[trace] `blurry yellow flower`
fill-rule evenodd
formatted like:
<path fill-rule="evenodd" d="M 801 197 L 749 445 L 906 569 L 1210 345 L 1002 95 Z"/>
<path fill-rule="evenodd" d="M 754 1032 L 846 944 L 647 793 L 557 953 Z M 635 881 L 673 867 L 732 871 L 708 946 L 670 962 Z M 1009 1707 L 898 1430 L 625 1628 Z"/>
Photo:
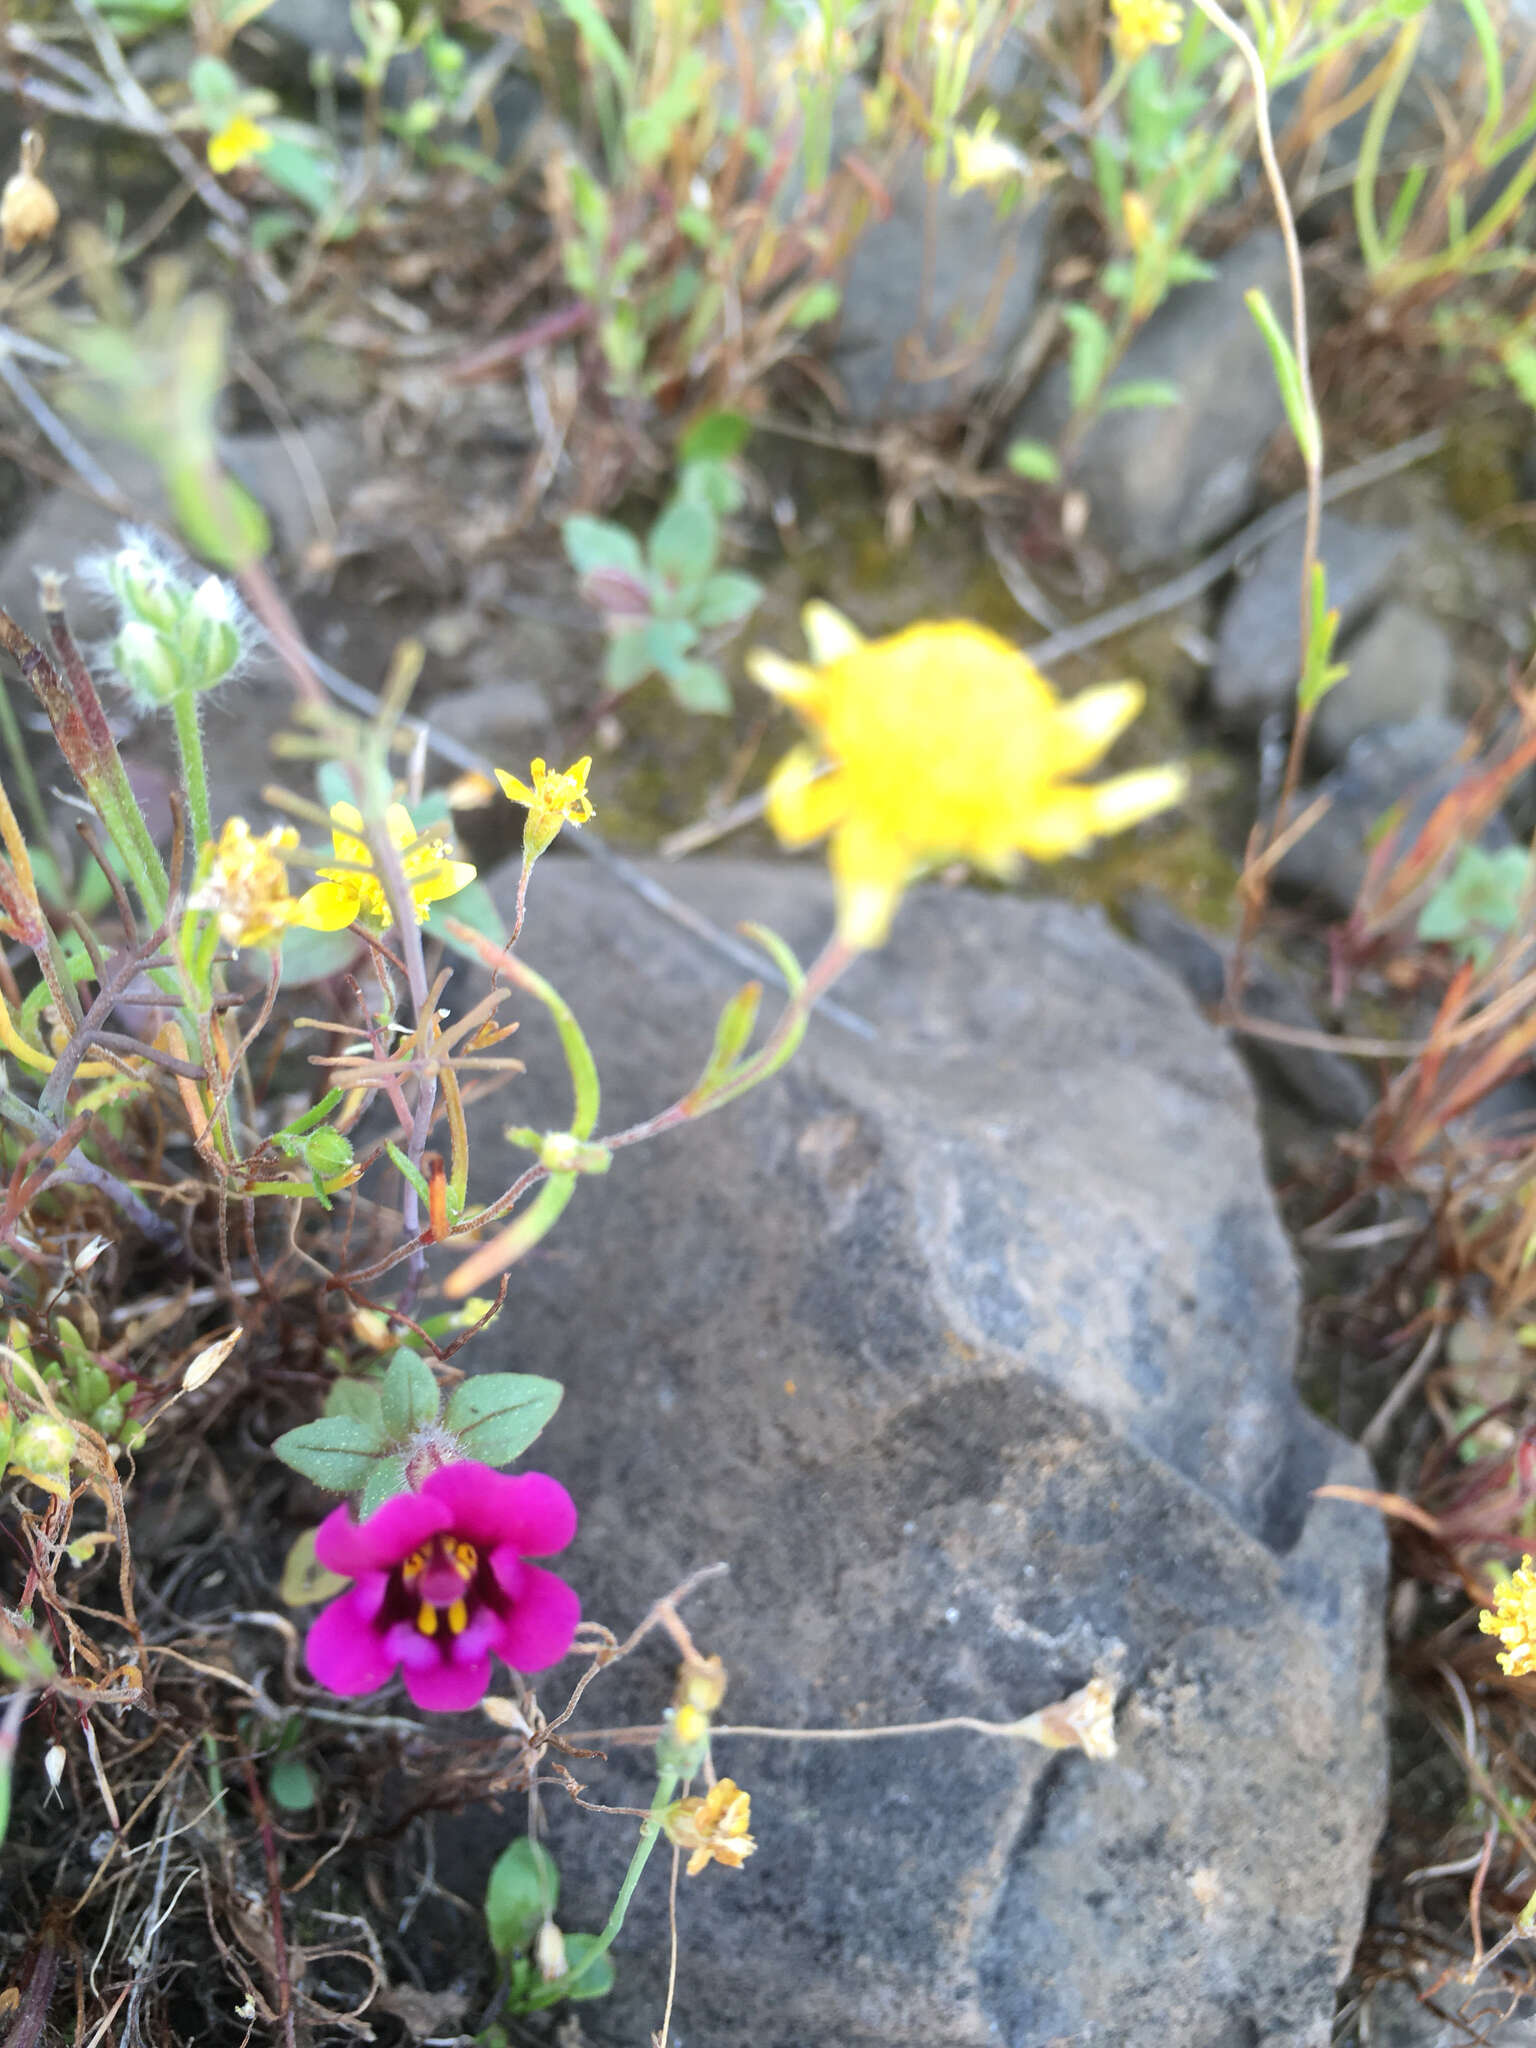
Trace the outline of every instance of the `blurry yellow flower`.
<path fill-rule="evenodd" d="M 270 132 L 245 114 L 237 112 L 215 133 L 210 136 L 207 145 L 207 158 L 210 168 L 218 175 L 222 176 L 265 151 L 272 143 L 273 138 Z"/>
<path fill-rule="evenodd" d="M 1498 1586 L 1494 1609 L 1480 1612 L 1479 1627 L 1481 1632 L 1497 1636 L 1506 1647 L 1497 1656 L 1497 1662 L 1507 1675 L 1514 1677 L 1536 1672 L 1536 1576 L 1531 1555 L 1525 1555 L 1521 1566 Z"/>
<path fill-rule="evenodd" d="M 1116 56 L 1127 62 L 1133 61 L 1155 46 L 1177 44 L 1183 32 L 1183 9 L 1172 0 L 1110 0 L 1115 20 L 1111 38 Z"/>
<path fill-rule="evenodd" d="M 1123 227 L 1127 241 L 1133 250 L 1139 253 L 1147 247 L 1155 231 L 1155 222 L 1150 206 L 1143 195 L 1134 191 L 1128 191 L 1123 194 L 1121 205 Z"/>
<path fill-rule="evenodd" d="M 530 860 L 539 857 L 566 823 L 578 828 L 596 814 L 585 788 L 592 757 L 582 757 L 563 773 L 550 772 L 544 760 L 536 758 L 531 764 L 532 788 L 499 768 L 494 771 L 505 796 L 528 809 L 524 832 L 524 852 Z"/>
<path fill-rule="evenodd" d="M 997 136 L 998 114 L 994 107 L 983 114 L 972 131 L 957 129 L 953 137 L 956 169 L 951 189 L 958 195 L 976 187 L 990 187 L 1011 178 L 1026 178 L 1031 172 L 1030 160 L 1013 145 Z"/>
<path fill-rule="evenodd" d="M 769 780 L 768 817 L 782 841 L 795 847 L 832 833 L 831 860 L 842 940 L 859 949 L 882 944 L 904 888 L 924 871 L 960 858 L 1005 876 L 1021 855 L 1045 861 L 1080 851 L 1099 835 L 1124 829 L 1178 801 L 1187 784 L 1183 769 L 1167 766 L 1127 773 L 1092 786 L 1069 781 L 1098 761 L 1143 706 L 1142 686 L 1126 681 L 1089 690 L 1063 704 L 1026 656 L 995 633 L 965 622 L 921 623 L 871 643 L 829 605 L 811 604 L 802 616 L 815 667 L 755 649 L 746 658 L 753 678 L 797 709 L 819 744 L 794 748 Z"/>
<path fill-rule="evenodd" d="M 686 1706 L 705 1716 L 714 1715 L 723 1701 L 729 1678 L 718 1654 L 707 1658 L 689 1661 L 679 1668 L 675 1700 L 680 1710 Z"/>
<path fill-rule="evenodd" d="M 704 1797 L 689 1797 L 674 1802 L 661 1818 L 664 1831 L 674 1845 L 691 1851 L 686 1874 L 691 1877 L 702 1871 L 712 1860 L 730 1868 L 740 1868 L 746 1857 L 755 1852 L 756 1844 L 750 1833 L 750 1795 L 739 1790 L 733 1780 L 724 1777 Z"/>
<path fill-rule="evenodd" d="M 296 907 L 293 922 L 320 931 L 339 930 L 358 920 L 389 930 L 393 920 L 384 888 L 374 868 L 359 812 L 348 803 L 331 806 L 333 852 L 347 867 L 318 870 L 322 880 L 306 892 Z M 390 804 L 384 821 L 392 844 L 399 853 L 417 924 L 425 922 L 432 902 L 455 895 L 476 878 L 473 865 L 449 859 L 447 843 L 437 836 L 420 837 L 405 805 Z"/>
<path fill-rule="evenodd" d="M 189 900 L 190 908 L 216 913 L 221 938 L 232 947 L 268 945 L 294 919 L 298 906 L 290 893 L 287 870 L 280 856 L 296 848 L 299 834 L 291 827 L 274 827 L 260 838 L 253 838 L 243 817 L 228 818 L 217 841 L 210 846 L 211 862 L 206 877 Z"/>

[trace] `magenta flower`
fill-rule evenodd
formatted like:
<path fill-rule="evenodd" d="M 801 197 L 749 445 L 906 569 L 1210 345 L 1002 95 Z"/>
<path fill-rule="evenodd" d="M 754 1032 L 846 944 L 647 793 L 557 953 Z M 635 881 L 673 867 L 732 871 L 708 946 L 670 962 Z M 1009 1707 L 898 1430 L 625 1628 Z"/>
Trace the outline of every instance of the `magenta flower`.
<path fill-rule="evenodd" d="M 541 1473 L 506 1476 L 478 1462 L 457 1462 L 435 1470 L 418 1490 L 393 1497 L 359 1525 L 341 1505 L 319 1527 L 315 1549 L 320 1564 L 356 1582 L 318 1615 L 306 1639 L 306 1659 L 314 1679 L 337 1694 L 360 1695 L 379 1689 L 400 1666 L 407 1689 L 418 1706 L 438 1712 L 477 1706 L 489 1687 L 494 1653 L 519 1673 L 542 1671 L 568 1653 L 580 1618 L 578 1596 L 561 1578 L 525 1560 L 565 1549 L 576 1533 L 576 1509 L 563 1485 Z"/>

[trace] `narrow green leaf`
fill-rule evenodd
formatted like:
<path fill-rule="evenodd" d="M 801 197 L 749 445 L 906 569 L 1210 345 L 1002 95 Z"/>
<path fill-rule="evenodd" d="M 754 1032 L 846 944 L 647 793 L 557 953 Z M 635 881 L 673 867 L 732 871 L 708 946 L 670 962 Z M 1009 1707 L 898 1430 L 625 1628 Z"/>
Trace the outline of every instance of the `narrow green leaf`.
<path fill-rule="evenodd" d="M 503 963 L 507 975 L 545 1004 L 556 1027 L 565 1054 L 573 1088 L 573 1113 L 569 1128 L 573 1136 L 584 1140 L 592 1135 L 600 1109 L 600 1083 L 591 1050 L 571 1008 L 548 981 L 514 954 Z"/>
<path fill-rule="evenodd" d="M 1029 480 L 1045 484 L 1053 484 L 1059 481 L 1061 474 L 1061 464 L 1054 450 L 1041 441 L 1022 437 L 1009 445 L 1006 456 L 1008 465 L 1013 471 Z"/>
<path fill-rule="evenodd" d="M 1317 423 L 1307 404 L 1301 373 L 1294 351 L 1262 290 L 1253 287 L 1244 294 L 1245 302 L 1268 347 L 1287 417 L 1304 458 L 1311 465 L 1317 461 L 1320 451 Z"/>
<path fill-rule="evenodd" d="M 1070 398 L 1074 410 L 1080 410 L 1093 400 L 1109 366 L 1112 343 L 1109 329 L 1099 315 L 1086 305 L 1073 304 L 1064 307 L 1062 317 L 1071 334 L 1068 364 Z"/>
<path fill-rule="evenodd" d="M 386 1153 L 400 1174 L 414 1190 L 423 1203 L 430 1202 L 430 1193 L 427 1180 L 420 1170 L 394 1142 L 386 1141 Z"/>
<path fill-rule="evenodd" d="M 507 1961 L 530 1950 L 541 1925 L 555 1913 L 559 1897 L 559 1874 L 553 1859 L 541 1845 L 526 1837 L 515 1840 L 503 1851 L 493 1867 L 487 1889 L 484 1909 L 490 1943 L 498 1956 Z"/>
<path fill-rule="evenodd" d="M 516 1374 L 481 1374 L 463 1382 L 452 1393 L 443 1419 L 447 1428 L 458 1437 L 467 1457 L 498 1467 L 513 1463 L 536 1439 L 557 1411 L 564 1393 L 560 1383 L 539 1376 Z"/>
<path fill-rule="evenodd" d="M 759 981 L 743 985 L 727 1002 L 720 1014 L 710 1055 L 691 1094 L 698 1095 L 707 1094 L 720 1084 L 739 1057 L 750 1039 L 760 1009 L 763 987 Z"/>
<path fill-rule="evenodd" d="M 427 1360 L 408 1346 L 402 1346 L 395 1352 L 380 1388 L 382 1419 L 391 1442 L 400 1443 L 437 1420 L 440 1404 L 440 1391 Z"/>
<path fill-rule="evenodd" d="M 577 29 L 590 60 L 601 63 L 609 72 L 623 95 L 633 90 L 634 76 L 631 63 L 595 0 L 559 0 L 560 8 Z"/>
<path fill-rule="evenodd" d="M 1165 379 L 1128 379 L 1112 385 L 1100 395 L 1099 406 L 1101 411 L 1166 408 L 1183 403 L 1183 393 L 1177 384 Z"/>
<path fill-rule="evenodd" d="M 788 325 L 797 330 L 804 330 L 828 320 L 835 316 L 841 302 L 841 294 L 837 286 L 828 281 L 823 280 L 808 287 L 796 301 L 788 316 Z"/>

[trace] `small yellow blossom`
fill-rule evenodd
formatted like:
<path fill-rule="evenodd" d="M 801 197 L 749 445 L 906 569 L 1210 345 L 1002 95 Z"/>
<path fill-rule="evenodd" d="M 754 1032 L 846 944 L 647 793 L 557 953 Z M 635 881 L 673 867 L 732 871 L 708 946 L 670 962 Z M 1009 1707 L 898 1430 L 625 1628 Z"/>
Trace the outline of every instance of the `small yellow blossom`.
<path fill-rule="evenodd" d="M 1479 1627 L 1481 1632 L 1497 1636 L 1505 1647 L 1497 1656 L 1497 1661 L 1507 1676 L 1516 1677 L 1536 1673 L 1536 1576 L 1531 1555 L 1523 1556 L 1521 1567 L 1498 1585 L 1494 1609 L 1480 1612 Z"/>
<path fill-rule="evenodd" d="M 746 1857 L 755 1852 L 756 1844 L 750 1833 L 750 1795 L 739 1790 L 733 1780 L 724 1777 L 703 1797 L 694 1796 L 675 1801 L 662 1816 L 663 1829 L 672 1843 L 691 1852 L 686 1874 L 694 1877 L 713 1860 L 728 1868 L 740 1868 Z"/>
<path fill-rule="evenodd" d="M 921 623 L 869 643 L 832 607 L 812 603 L 803 615 L 814 667 L 755 649 L 746 664 L 757 682 L 795 707 L 819 744 L 792 749 L 768 783 L 768 817 L 782 842 L 801 846 L 829 833 L 840 937 L 852 948 L 882 945 L 900 896 L 919 874 L 959 859 L 1007 876 L 1021 855 L 1047 861 L 1080 851 L 1099 835 L 1122 830 L 1179 800 L 1187 783 L 1183 769 L 1167 766 L 1130 772 L 1090 786 L 1069 780 L 1096 763 L 1142 708 L 1142 686 L 1126 681 L 1091 689 L 1062 704 L 1027 656 L 993 632 L 965 622 Z"/>
<path fill-rule="evenodd" d="M 270 132 L 244 113 L 236 113 L 216 132 L 210 136 L 207 145 L 207 161 L 215 174 L 222 176 L 262 153 L 271 145 L 273 138 Z"/>
<path fill-rule="evenodd" d="M 1111 0 L 1111 8 L 1115 18 L 1111 39 L 1116 56 L 1127 62 L 1134 61 L 1155 46 L 1178 44 L 1183 32 L 1183 9 L 1172 0 Z"/>
<path fill-rule="evenodd" d="M 579 828 L 596 814 L 585 788 L 592 757 L 582 757 L 563 773 L 551 772 L 542 758 L 531 762 L 532 788 L 500 769 L 495 770 L 496 778 L 507 798 L 527 808 L 524 836 L 525 857 L 536 860 L 566 824 Z"/>
<path fill-rule="evenodd" d="M 217 841 L 206 850 L 211 857 L 206 877 L 189 900 L 190 908 L 216 913 L 221 939 L 233 948 L 269 945 L 294 919 L 298 906 L 290 892 L 287 871 L 281 856 L 297 848 L 299 834 L 291 827 L 274 827 L 259 839 L 252 836 L 245 820 L 237 815 L 227 820 Z"/>
<path fill-rule="evenodd" d="M 359 812 L 348 803 L 331 806 L 333 852 L 344 867 L 318 869 L 322 879 L 299 900 L 293 922 L 320 931 L 339 930 L 359 920 L 387 931 L 393 921 L 384 887 L 374 868 Z M 399 854 L 417 923 L 425 923 L 431 903 L 455 895 L 476 878 L 473 865 L 449 859 L 447 842 L 436 836 L 420 836 L 404 804 L 390 804 L 384 821 L 392 844 Z"/>
<path fill-rule="evenodd" d="M 1121 206 L 1122 223 L 1126 239 L 1133 251 L 1140 253 L 1148 247 L 1156 231 L 1155 220 L 1148 202 L 1140 192 L 1127 191 L 1123 194 Z"/>
<path fill-rule="evenodd" d="M 6 182 L 0 196 L 0 237 L 7 252 L 17 253 L 39 240 L 46 240 L 53 232 L 61 215 L 57 198 L 38 173 L 45 149 L 37 131 L 26 130 L 21 138 L 18 170 Z"/>
<path fill-rule="evenodd" d="M 1000 184 L 1011 178 L 1023 179 L 1030 175 L 1032 167 L 1028 158 L 1013 145 L 997 136 L 998 112 L 994 107 L 983 114 L 973 130 L 957 129 L 953 139 L 956 169 L 951 189 L 958 195 L 976 187 L 985 188 Z"/>

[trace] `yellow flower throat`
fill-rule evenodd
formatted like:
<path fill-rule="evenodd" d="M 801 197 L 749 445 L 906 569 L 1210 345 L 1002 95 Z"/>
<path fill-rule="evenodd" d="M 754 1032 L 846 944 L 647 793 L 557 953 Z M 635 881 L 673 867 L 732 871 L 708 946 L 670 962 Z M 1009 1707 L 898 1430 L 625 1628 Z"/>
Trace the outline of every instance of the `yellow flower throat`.
<path fill-rule="evenodd" d="M 402 1583 L 408 1592 L 413 1592 L 431 1566 L 441 1564 L 453 1572 L 466 1587 L 472 1579 L 479 1563 L 477 1548 L 469 1542 L 443 1540 L 432 1551 L 415 1550 L 405 1559 L 401 1567 Z M 468 1612 L 465 1600 L 461 1594 L 448 1603 L 434 1602 L 425 1598 L 420 1601 L 415 1624 L 420 1633 L 429 1638 L 436 1637 L 445 1619 L 449 1635 L 460 1635 L 468 1627 Z"/>

